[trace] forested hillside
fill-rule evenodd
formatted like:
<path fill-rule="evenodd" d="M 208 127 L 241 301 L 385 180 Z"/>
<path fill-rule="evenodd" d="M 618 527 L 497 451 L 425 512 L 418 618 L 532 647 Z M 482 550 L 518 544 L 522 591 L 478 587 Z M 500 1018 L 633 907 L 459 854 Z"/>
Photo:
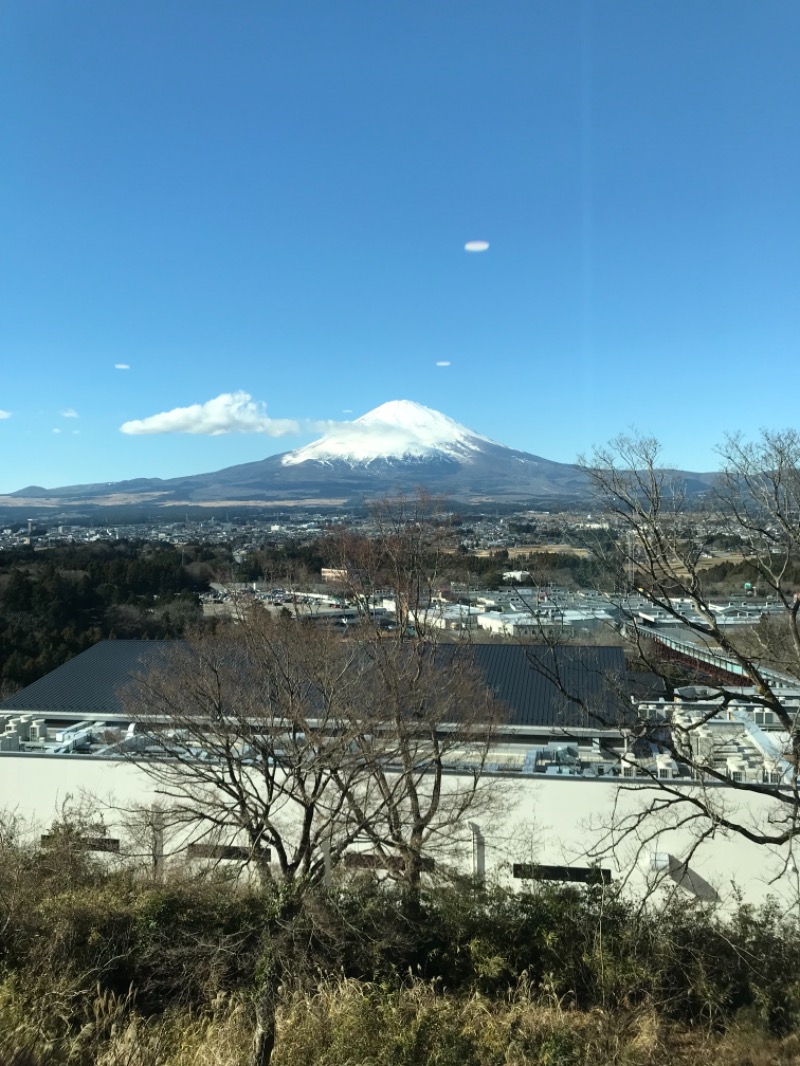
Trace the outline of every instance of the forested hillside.
<path fill-rule="evenodd" d="M 215 554 L 201 547 L 180 550 L 137 542 L 119 541 L 55 548 L 42 553 L 23 548 L 0 553 L 0 684 L 5 695 L 35 680 L 103 638 L 162 638 L 180 635 L 187 624 L 200 618 L 198 594 L 206 589 L 214 571 Z"/>

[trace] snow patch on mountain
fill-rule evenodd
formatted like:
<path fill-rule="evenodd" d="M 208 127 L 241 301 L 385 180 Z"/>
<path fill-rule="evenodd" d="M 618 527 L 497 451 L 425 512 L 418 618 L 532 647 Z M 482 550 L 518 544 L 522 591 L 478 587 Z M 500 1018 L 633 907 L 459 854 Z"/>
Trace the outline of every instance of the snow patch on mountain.
<path fill-rule="evenodd" d="M 382 460 L 432 459 L 442 458 L 460 461 L 468 460 L 487 446 L 502 447 L 489 439 L 478 435 L 441 413 L 409 400 L 398 400 L 385 403 L 352 422 L 343 423 L 315 442 L 282 456 L 282 465 L 293 466 L 309 461 L 328 462 L 338 460 L 356 464 L 366 464 Z"/>

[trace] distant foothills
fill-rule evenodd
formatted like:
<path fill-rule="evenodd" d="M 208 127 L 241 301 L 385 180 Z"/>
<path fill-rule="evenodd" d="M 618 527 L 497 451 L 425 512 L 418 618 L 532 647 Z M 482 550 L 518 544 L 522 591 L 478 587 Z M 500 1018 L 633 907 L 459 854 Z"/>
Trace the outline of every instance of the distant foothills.
<path fill-rule="evenodd" d="M 390 401 L 300 449 L 213 472 L 168 479 L 148 478 L 51 488 L 30 486 L 0 498 L 0 512 L 115 509 L 152 512 L 169 508 L 357 507 L 371 499 L 423 489 L 461 506 L 528 505 L 563 507 L 589 499 L 588 479 L 578 465 L 555 462 L 499 444 L 472 431 L 439 412 L 407 400 Z M 681 473 L 688 494 L 705 492 L 713 480 L 712 474 Z"/>

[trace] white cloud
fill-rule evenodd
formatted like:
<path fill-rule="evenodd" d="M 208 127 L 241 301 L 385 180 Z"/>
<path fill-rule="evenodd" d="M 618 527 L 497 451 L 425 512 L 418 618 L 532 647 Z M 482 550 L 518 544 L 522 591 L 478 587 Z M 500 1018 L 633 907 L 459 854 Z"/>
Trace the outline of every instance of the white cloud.
<path fill-rule="evenodd" d="M 11 412 L 4 410 L 0 409 L 0 420 L 7 419 L 11 417 Z"/>
<path fill-rule="evenodd" d="M 265 404 L 253 400 L 248 393 L 240 391 L 233 393 L 225 393 L 209 401 L 156 414 L 143 419 L 125 422 L 120 428 L 121 432 L 131 435 L 146 435 L 170 433 L 180 433 L 215 436 L 233 433 L 262 433 L 276 437 L 299 433 L 300 427 L 296 421 L 287 419 L 272 419 L 267 416 Z"/>
<path fill-rule="evenodd" d="M 68 408 L 60 412 L 63 418 L 79 418 L 78 413 L 72 408 Z"/>
<path fill-rule="evenodd" d="M 129 370 L 130 368 L 129 364 L 125 363 L 116 363 L 114 365 L 115 369 L 120 370 Z"/>
<path fill-rule="evenodd" d="M 52 431 L 53 434 L 59 434 L 61 433 L 61 429 L 57 427 L 53 427 Z"/>
<path fill-rule="evenodd" d="M 465 251 L 474 253 L 487 251 L 489 247 L 489 242 L 482 240 L 472 240 L 467 242 L 464 246 Z"/>
<path fill-rule="evenodd" d="M 447 367 L 451 366 L 451 362 L 448 360 L 441 360 L 436 362 L 436 367 Z"/>
<path fill-rule="evenodd" d="M 324 420 L 324 419 L 313 420 L 305 419 L 299 424 L 300 432 L 307 432 L 322 433 L 335 432 L 339 427 L 346 426 L 353 424 L 349 421 Z"/>

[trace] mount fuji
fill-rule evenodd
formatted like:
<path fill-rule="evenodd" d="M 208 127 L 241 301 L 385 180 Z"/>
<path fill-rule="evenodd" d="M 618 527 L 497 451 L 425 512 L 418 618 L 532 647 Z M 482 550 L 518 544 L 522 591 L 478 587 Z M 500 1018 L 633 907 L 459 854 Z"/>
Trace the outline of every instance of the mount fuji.
<path fill-rule="evenodd" d="M 489 439 L 478 435 L 441 413 L 408 400 L 400 400 L 385 403 L 350 423 L 345 423 L 312 444 L 283 456 L 282 465 L 293 466 L 312 461 L 327 462 L 342 460 L 354 466 L 384 461 L 428 460 L 434 457 L 468 462 L 485 446 L 502 447 Z"/>
<path fill-rule="evenodd" d="M 326 435 L 301 449 L 209 473 L 169 479 L 146 479 L 45 489 L 32 485 L 0 500 L 0 507 L 146 507 L 237 506 L 357 506 L 367 499 L 401 493 L 412 493 L 420 488 L 462 504 L 570 502 L 588 497 L 586 476 L 578 466 L 551 461 L 504 446 L 474 432 L 441 413 L 406 399 L 385 403 L 351 422 L 334 424 Z"/>

